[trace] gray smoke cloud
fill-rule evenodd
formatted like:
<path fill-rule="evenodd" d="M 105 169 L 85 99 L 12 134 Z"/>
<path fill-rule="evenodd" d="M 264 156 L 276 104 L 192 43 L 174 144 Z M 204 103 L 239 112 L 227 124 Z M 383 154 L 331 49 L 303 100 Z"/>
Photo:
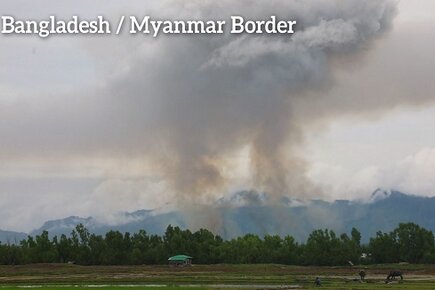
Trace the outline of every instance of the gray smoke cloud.
<path fill-rule="evenodd" d="M 148 152 L 161 165 L 166 177 L 171 181 L 178 192 L 184 193 L 203 194 L 222 187 L 226 183 L 221 171 L 224 156 L 245 146 L 249 146 L 254 184 L 257 189 L 276 195 L 303 195 L 314 190 L 305 177 L 305 164 L 291 149 L 303 140 L 302 124 L 311 122 L 308 118 L 299 120 L 294 117 L 300 109 L 309 110 L 298 103 L 309 104 L 312 98 L 324 98 L 322 91 L 333 84 L 333 78 L 331 58 L 339 58 L 342 53 L 348 58 L 356 55 L 389 28 L 396 11 L 392 1 L 349 1 L 344 4 L 336 1 L 274 1 L 266 4 L 260 1 L 239 2 L 227 1 L 216 3 L 207 1 L 183 7 L 181 18 L 193 15 L 203 18 L 228 18 L 230 10 L 233 15 L 239 13 L 249 19 L 267 19 L 271 14 L 283 19 L 297 19 L 296 33 L 292 36 L 240 36 L 228 35 L 221 37 L 162 37 L 155 43 L 142 44 L 136 57 L 130 61 L 127 71 L 107 87 L 105 95 L 113 98 L 118 105 L 133 104 L 127 111 L 130 125 L 132 116 L 137 118 L 138 131 L 143 134 Z M 169 14 L 164 17 L 173 17 L 171 9 L 164 9 Z M 306 96 L 305 91 L 313 92 L 313 96 Z"/>
<path fill-rule="evenodd" d="M 197 36 L 161 36 L 156 39 L 127 36 L 116 39 L 87 40 L 85 47 L 100 63 L 112 63 L 113 74 L 105 74 L 105 78 L 95 89 L 84 88 L 80 93 L 61 99 L 49 95 L 44 97 L 49 100 L 44 108 L 36 104 L 18 109 L 23 119 L 18 119 L 5 107 L 1 113 L 13 120 L 14 127 L 27 134 L 15 134 L 9 125 L 0 124 L 0 134 L 5 137 L 2 151 L 3 157 L 22 153 L 16 144 L 31 144 L 32 155 L 55 157 L 59 156 L 124 155 L 146 157 L 183 198 L 188 194 L 200 196 L 223 188 L 228 184 L 223 171 L 228 155 L 249 146 L 252 175 L 255 188 L 273 195 L 293 195 L 302 196 L 317 190 L 305 177 L 306 163 L 293 150 L 303 142 L 305 127 L 343 112 L 350 114 L 361 109 L 351 103 L 360 95 L 350 96 L 345 100 L 327 94 L 334 86 L 335 73 L 349 60 L 357 62 L 377 39 L 389 29 L 396 14 L 396 2 L 375 0 L 323 1 L 251 1 L 162 1 L 136 5 L 156 18 L 168 18 L 229 19 L 230 15 L 240 14 L 249 19 L 268 19 L 272 14 L 281 19 L 297 19 L 296 33 L 291 36 L 255 36 L 251 35 Z M 371 111 L 374 106 L 367 106 L 365 111 Z M 35 127 L 44 129 L 36 132 Z"/>

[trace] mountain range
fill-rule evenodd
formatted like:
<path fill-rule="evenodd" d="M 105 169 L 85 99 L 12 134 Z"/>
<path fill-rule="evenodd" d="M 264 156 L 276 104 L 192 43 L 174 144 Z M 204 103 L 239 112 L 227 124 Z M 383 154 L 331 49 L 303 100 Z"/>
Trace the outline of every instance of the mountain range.
<path fill-rule="evenodd" d="M 209 229 L 227 239 L 236 237 L 248 233 L 254 233 L 262 236 L 266 234 L 291 235 L 299 241 L 305 241 L 309 234 L 315 229 L 324 228 L 332 229 L 338 234 L 349 231 L 354 227 L 360 231 L 364 242 L 375 235 L 377 231 L 389 231 L 395 228 L 400 222 L 414 222 L 426 228 L 435 232 L 435 197 L 424 197 L 406 194 L 400 192 L 377 189 L 371 196 L 369 200 L 360 201 L 338 200 L 331 202 L 320 200 L 313 200 L 306 202 L 289 198 L 282 198 L 280 203 L 271 203 L 267 194 L 250 191 L 237 192 L 229 198 L 218 200 L 214 206 L 194 206 L 177 210 L 142 210 L 116 214 L 110 220 L 93 217 L 84 218 L 73 216 L 62 219 L 47 221 L 39 228 L 27 234 L 36 235 L 47 229 L 51 236 L 64 234 L 69 235 L 77 224 L 82 223 L 92 232 L 98 234 L 103 234 L 110 230 L 116 230 L 133 233 L 143 229 L 152 234 L 163 234 L 168 224 L 196 230 L 202 227 Z M 18 241 L 26 237 L 27 233 L 0 231 L 0 242 L 5 243 Z"/>

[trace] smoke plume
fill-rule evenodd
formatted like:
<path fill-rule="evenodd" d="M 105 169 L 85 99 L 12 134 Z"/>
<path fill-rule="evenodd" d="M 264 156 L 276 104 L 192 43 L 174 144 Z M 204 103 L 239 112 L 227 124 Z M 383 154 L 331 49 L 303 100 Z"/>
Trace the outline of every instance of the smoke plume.
<path fill-rule="evenodd" d="M 124 130 L 133 130 L 142 136 L 140 144 L 146 148 L 146 153 L 159 167 L 178 193 L 203 195 L 226 186 L 224 156 L 249 146 L 253 186 L 274 195 L 303 195 L 314 189 L 305 178 L 305 162 L 295 154 L 293 148 L 303 142 L 303 127 L 317 118 L 309 113 L 309 103 L 326 97 L 323 90 L 328 90 L 334 83 L 332 58 L 355 57 L 390 27 L 395 11 L 395 3 L 388 1 L 348 1 L 344 3 L 337 1 L 275 1 L 274 2 L 253 1 L 191 2 L 187 5 L 168 5 L 164 17 L 169 18 L 197 17 L 211 19 L 225 19 L 238 13 L 249 19 L 267 19 L 272 14 L 281 19 L 297 19 L 296 33 L 291 36 L 275 36 L 229 35 L 214 37 L 161 37 L 155 42 L 142 42 L 137 46 L 135 55 L 128 61 L 126 71 L 106 86 L 104 96 L 113 99 L 121 112 L 116 112 L 114 127 L 127 123 L 138 128 L 122 127 L 116 136 L 124 134 Z M 120 137 L 130 142 L 130 138 Z M 310 117 L 304 118 L 304 112 Z"/>
<path fill-rule="evenodd" d="M 25 144 L 31 144 L 31 155 L 65 158 L 65 153 L 73 157 L 100 156 L 113 156 L 145 158 L 152 168 L 168 181 L 180 199 L 193 196 L 202 197 L 225 188 L 228 184 L 228 156 L 236 154 L 245 148 L 249 149 L 252 187 L 275 196 L 286 195 L 303 196 L 316 190 L 305 177 L 307 163 L 296 154 L 296 148 L 304 143 L 304 129 L 321 120 L 344 113 L 373 109 L 374 103 L 363 108 L 357 106 L 361 96 L 349 94 L 346 99 L 328 94 L 334 86 L 335 75 L 349 59 L 357 62 L 378 38 L 389 29 L 396 12 L 395 3 L 387 0 L 311 1 L 260 0 L 238 1 L 149 1 L 136 3 L 137 11 L 143 11 L 157 19 L 229 19 L 231 15 L 242 15 L 247 19 L 269 19 L 272 14 L 279 19 L 297 20 L 294 35 L 279 36 L 263 35 L 179 36 L 160 36 L 156 39 L 140 35 L 101 39 L 88 39 L 84 45 L 97 62 L 106 65 L 103 80 L 92 90 L 85 88 L 78 94 L 61 99 L 49 95 L 44 107 L 35 104 L 19 109 L 19 115 L 27 118 L 17 119 L 5 108 L 3 114 L 20 130 L 27 134 L 16 134 L 0 123 L 0 132 L 4 139 L 2 157 L 25 154 L 20 151 Z M 387 105 L 401 100 L 391 100 Z M 19 149 L 15 144 L 23 144 Z"/>

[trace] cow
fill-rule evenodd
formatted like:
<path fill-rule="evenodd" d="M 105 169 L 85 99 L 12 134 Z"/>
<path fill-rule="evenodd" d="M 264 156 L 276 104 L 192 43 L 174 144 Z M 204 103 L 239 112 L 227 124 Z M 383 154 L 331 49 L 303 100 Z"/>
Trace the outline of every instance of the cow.
<path fill-rule="evenodd" d="M 386 279 L 386 283 L 387 283 L 392 280 L 396 278 L 396 277 L 400 277 L 400 280 L 403 280 L 403 276 L 401 271 L 395 270 L 394 271 L 390 271 Z"/>

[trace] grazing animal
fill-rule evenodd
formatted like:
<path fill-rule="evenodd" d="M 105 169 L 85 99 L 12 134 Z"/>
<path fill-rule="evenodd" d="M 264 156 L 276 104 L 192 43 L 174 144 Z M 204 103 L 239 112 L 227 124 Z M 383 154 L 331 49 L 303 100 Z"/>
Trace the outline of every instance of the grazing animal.
<path fill-rule="evenodd" d="M 401 280 L 403 280 L 402 272 L 400 271 L 394 270 L 396 271 L 390 271 L 386 279 L 388 281 L 389 281 L 396 278 L 396 277 L 400 277 Z"/>

